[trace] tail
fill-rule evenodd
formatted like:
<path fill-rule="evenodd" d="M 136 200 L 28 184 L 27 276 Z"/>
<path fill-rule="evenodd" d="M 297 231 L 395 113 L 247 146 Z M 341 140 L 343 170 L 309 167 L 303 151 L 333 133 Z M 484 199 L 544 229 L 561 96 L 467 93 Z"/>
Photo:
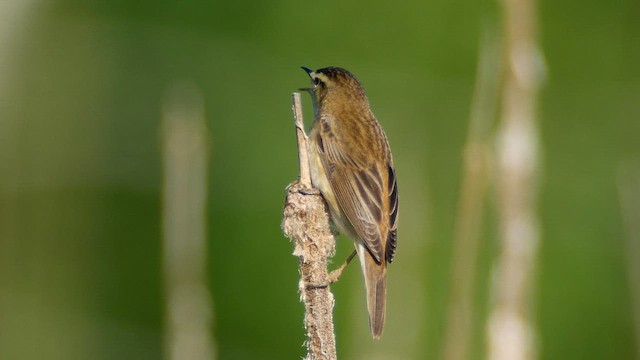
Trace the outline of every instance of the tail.
<path fill-rule="evenodd" d="M 386 286 L 386 263 L 383 261 L 380 265 L 375 261 L 373 257 L 362 244 L 357 244 L 357 249 L 364 277 L 367 296 L 367 304 L 369 316 L 369 322 L 371 334 L 374 339 L 379 339 L 382 334 L 385 320 Z"/>

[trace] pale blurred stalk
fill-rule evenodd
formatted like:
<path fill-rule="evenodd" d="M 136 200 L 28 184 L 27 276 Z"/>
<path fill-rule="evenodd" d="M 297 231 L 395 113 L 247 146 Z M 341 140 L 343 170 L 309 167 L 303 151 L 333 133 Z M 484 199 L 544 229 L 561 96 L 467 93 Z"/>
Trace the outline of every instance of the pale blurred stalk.
<path fill-rule="evenodd" d="M 635 333 L 636 359 L 640 359 L 640 169 L 624 165 L 620 169 L 618 176 L 618 188 L 621 210 L 624 222 L 627 232 L 627 262 L 629 285 L 631 296 L 634 329 Z"/>
<path fill-rule="evenodd" d="M 477 271 L 476 267 L 483 214 L 484 199 L 486 194 L 490 164 L 488 137 L 495 112 L 498 84 L 499 55 L 496 40 L 490 37 L 489 33 L 485 31 L 479 49 L 479 55 L 466 144 L 464 149 L 463 176 L 460 192 L 453 244 L 450 301 L 448 308 L 443 357 L 446 360 L 462 360 L 468 358 L 470 338 L 473 322 L 473 301 L 474 277 Z"/>
<path fill-rule="evenodd" d="M 211 332 L 212 307 L 206 279 L 207 247 L 206 242 L 207 169 L 208 159 L 208 134 L 204 118 L 203 102 L 201 94 L 192 86 L 181 84 L 171 88 L 165 100 L 162 139 L 164 173 L 163 194 L 163 260 L 166 301 L 165 324 L 165 359 L 182 360 L 215 359 L 215 350 Z"/>
<path fill-rule="evenodd" d="M 505 81 L 502 93 L 501 123 L 497 134 L 497 184 L 500 251 L 492 290 L 492 304 L 488 321 L 488 360 L 522 360 L 536 358 L 535 335 L 532 310 L 535 263 L 540 240 L 537 213 L 537 181 L 539 165 L 539 138 L 536 120 L 537 95 L 542 73 L 542 58 L 536 41 L 536 5 L 534 0 L 503 0 L 505 55 Z"/>

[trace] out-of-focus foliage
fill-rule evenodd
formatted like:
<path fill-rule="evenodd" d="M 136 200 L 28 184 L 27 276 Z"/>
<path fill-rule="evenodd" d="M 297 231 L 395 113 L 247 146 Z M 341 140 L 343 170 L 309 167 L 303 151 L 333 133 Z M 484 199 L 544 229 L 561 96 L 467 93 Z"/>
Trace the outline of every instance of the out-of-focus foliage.
<path fill-rule="evenodd" d="M 361 278 L 354 266 L 334 288 L 338 351 L 342 358 L 438 358 L 441 352 L 448 291 L 451 245 L 462 156 L 480 34 L 484 26 L 500 30 L 498 4 L 491 1 L 370 2 L 237 1 L 153 1 L 5 0 L 1 6 L 0 25 L 0 359 L 156 359 L 162 357 L 163 292 L 161 272 L 161 171 L 159 135 L 164 92 L 176 82 L 189 81 L 201 90 L 212 139 L 209 190 L 209 275 L 214 304 L 214 335 L 220 359 L 294 359 L 303 355 L 302 307 L 297 296 L 297 262 L 279 228 L 285 186 L 298 176 L 290 101 L 291 92 L 309 83 L 300 65 L 316 68 L 334 64 L 352 70 L 365 86 L 376 114 L 388 133 L 398 171 L 401 207 L 398 256 L 390 268 L 388 327 L 381 342 L 369 340 Z M 535 302 L 541 359 L 631 359 L 634 355 L 633 328 L 622 224 L 617 198 L 616 171 L 622 160 L 640 164 L 640 3 L 636 0 L 609 1 L 541 1 L 539 33 L 549 70 L 539 109 L 543 156 L 540 207 L 542 238 Z M 473 359 L 484 358 L 484 328 L 491 264 L 497 250 L 492 201 L 488 201 L 476 287 Z M 352 244 L 341 237 L 336 264 L 349 254 Z"/>

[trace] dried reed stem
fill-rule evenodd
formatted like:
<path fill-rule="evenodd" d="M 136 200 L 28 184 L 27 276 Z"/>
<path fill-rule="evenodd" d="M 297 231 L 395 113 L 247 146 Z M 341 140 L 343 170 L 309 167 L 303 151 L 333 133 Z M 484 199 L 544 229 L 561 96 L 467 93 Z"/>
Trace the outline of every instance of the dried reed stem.
<path fill-rule="evenodd" d="M 299 289 L 305 309 L 304 323 L 307 331 L 307 339 L 305 344 L 307 348 L 307 354 L 305 358 L 309 360 L 324 359 L 332 360 L 337 359 L 332 311 L 334 303 L 333 295 L 330 291 L 327 268 L 328 260 L 335 252 L 335 240 L 330 230 L 329 223 L 329 217 L 325 203 L 319 192 L 311 187 L 307 147 L 307 137 L 304 131 L 300 99 L 300 94 L 293 93 L 293 109 L 297 137 L 300 172 L 300 179 L 289 186 L 283 213 L 282 229 L 286 236 L 294 242 L 294 256 L 298 257 L 300 276 Z"/>

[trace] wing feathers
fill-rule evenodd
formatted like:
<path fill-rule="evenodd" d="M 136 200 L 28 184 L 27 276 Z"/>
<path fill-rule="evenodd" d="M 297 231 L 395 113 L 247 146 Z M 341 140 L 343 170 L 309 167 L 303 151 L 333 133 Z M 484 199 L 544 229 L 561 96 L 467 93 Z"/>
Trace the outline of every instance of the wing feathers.
<path fill-rule="evenodd" d="M 334 134 L 326 119 L 318 119 L 321 123 L 319 127 L 318 140 L 318 150 L 325 156 L 321 156 L 324 167 L 340 208 L 357 234 L 364 242 L 366 247 L 378 263 L 392 262 L 396 244 L 395 226 L 397 211 L 397 187 L 388 149 L 385 154 L 388 158 L 388 164 L 381 167 L 375 163 L 367 164 L 367 158 L 358 153 L 344 151 Z M 387 219 L 390 223 L 381 223 Z"/>
<path fill-rule="evenodd" d="M 397 223 L 398 207 L 397 184 L 395 172 L 392 166 L 389 166 L 388 171 L 389 180 L 388 181 L 389 186 L 390 202 L 390 214 L 389 219 L 390 229 L 387 241 L 386 248 L 386 261 L 389 263 L 393 262 L 394 257 L 397 244 Z"/>

